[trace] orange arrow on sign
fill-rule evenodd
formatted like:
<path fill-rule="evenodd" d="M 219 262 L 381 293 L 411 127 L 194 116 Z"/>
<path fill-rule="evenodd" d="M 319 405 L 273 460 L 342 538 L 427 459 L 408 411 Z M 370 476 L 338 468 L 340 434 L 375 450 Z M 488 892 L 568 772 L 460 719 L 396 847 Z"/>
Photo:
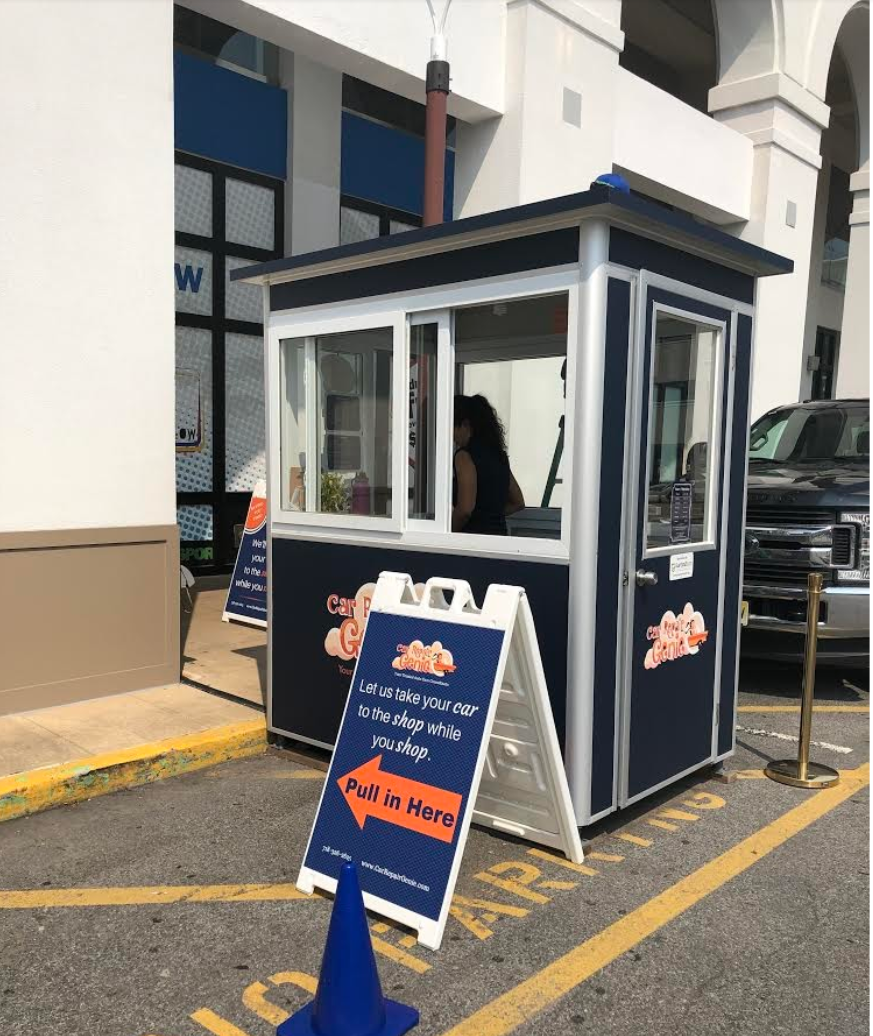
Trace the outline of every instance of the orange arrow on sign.
<path fill-rule="evenodd" d="M 366 820 L 370 816 L 446 842 L 451 842 L 458 822 L 462 798 L 460 794 L 380 770 L 382 756 L 378 755 L 340 778 L 337 782 L 359 826 L 363 830 Z"/>

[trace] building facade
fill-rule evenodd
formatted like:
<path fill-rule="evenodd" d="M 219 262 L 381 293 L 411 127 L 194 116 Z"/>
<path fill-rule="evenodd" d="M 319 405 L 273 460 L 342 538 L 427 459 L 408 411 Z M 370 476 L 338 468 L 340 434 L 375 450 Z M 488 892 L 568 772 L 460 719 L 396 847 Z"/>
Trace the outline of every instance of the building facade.
<path fill-rule="evenodd" d="M 257 289 L 229 281 L 230 271 L 251 262 L 396 232 L 422 223 L 424 80 L 431 25 L 425 0 L 295 3 L 288 0 L 169 0 L 8 0 L 0 6 L 0 30 L 7 45 L 0 76 L 4 91 L 0 280 L 0 714 L 176 680 L 179 671 L 178 562 L 206 573 L 227 571 L 250 491 L 263 472 L 262 303 Z M 802 398 L 869 394 L 869 6 L 866 0 L 454 0 L 446 23 L 452 74 L 444 215 L 456 218 L 582 190 L 602 172 L 618 171 L 636 191 L 794 260 L 794 273 L 760 285 L 752 414 Z M 559 371 L 547 365 L 540 371 L 503 369 L 491 390 L 514 413 L 540 391 L 561 399 Z M 543 453 L 510 426 L 515 452 Z M 524 487 L 529 496 L 547 491 L 542 471 Z M 548 471 L 549 493 L 560 495 L 560 471 Z"/>

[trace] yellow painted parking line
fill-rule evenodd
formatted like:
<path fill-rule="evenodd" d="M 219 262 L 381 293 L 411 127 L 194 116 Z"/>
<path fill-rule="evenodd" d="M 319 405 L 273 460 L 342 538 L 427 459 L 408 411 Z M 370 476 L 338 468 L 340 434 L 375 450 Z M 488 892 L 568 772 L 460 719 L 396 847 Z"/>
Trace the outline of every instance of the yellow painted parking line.
<path fill-rule="evenodd" d="M 399 947 L 374 935 L 371 938 L 374 950 L 396 962 L 405 966 L 419 974 L 423 974 L 432 968 L 430 964 L 406 952 Z"/>
<path fill-rule="evenodd" d="M 676 820 L 690 822 L 695 822 L 701 820 L 700 816 L 692 813 L 674 808 L 666 808 L 658 812 L 658 817 L 665 818 L 671 820 Z"/>
<path fill-rule="evenodd" d="M 630 834 L 626 833 L 620 833 L 615 835 L 615 837 L 622 840 L 641 847 L 650 847 L 653 843 L 651 840 Z"/>
<path fill-rule="evenodd" d="M 109 887 L 21 890 L 0 890 L 0 909 L 18 909 L 148 905 L 182 902 L 244 902 L 309 899 L 291 883 L 277 884 L 246 884 L 122 887 Z"/>
<path fill-rule="evenodd" d="M 791 713 L 800 714 L 800 705 L 772 705 L 766 706 L 748 705 L 738 707 L 737 711 L 743 713 Z M 854 713 L 869 714 L 870 709 L 869 705 L 821 705 L 813 705 L 813 711 L 819 713 Z"/>
<path fill-rule="evenodd" d="M 869 784 L 869 763 L 853 771 L 843 771 L 839 785 L 807 796 L 803 802 L 597 934 L 480 1009 L 446 1032 L 443 1036 L 504 1036 L 559 1000 L 586 980 L 643 940 L 717 890 Z"/>
<path fill-rule="evenodd" d="M 656 819 L 646 819 L 646 824 L 653 827 L 668 831 L 675 831 L 679 829 L 677 824 L 672 823 Z"/>
<path fill-rule="evenodd" d="M 738 780 L 758 779 L 762 779 L 766 777 L 763 769 L 745 769 L 747 770 L 728 771 L 728 776 L 735 776 Z"/>
<path fill-rule="evenodd" d="M 193 1013 L 190 1018 L 215 1036 L 248 1036 L 248 1034 L 206 1007 Z"/>
<path fill-rule="evenodd" d="M 534 848 L 527 850 L 528 855 L 542 859 L 580 874 L 591 876 L 596 876 L 598 871 L 583 864 L 578 864 L 562 856 L 539 849 Z M 586 858 L 591 855 L 587 854 Z"/>

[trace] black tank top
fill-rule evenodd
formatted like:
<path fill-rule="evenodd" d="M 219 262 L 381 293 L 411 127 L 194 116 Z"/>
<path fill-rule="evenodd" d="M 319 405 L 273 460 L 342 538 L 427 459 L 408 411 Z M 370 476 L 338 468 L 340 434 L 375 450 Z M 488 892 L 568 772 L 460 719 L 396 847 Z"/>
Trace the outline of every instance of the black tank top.
<path fill-rule="evenodd" d="M 467 523 L 461 531 L 468 533 L 507 535 L 505 511 L 509 495 L 510 468 L 507 458 L 488 446 L 481 446 L 472 438 L 466 448 L 474 464 L 477 476 L 477 491 L 474 509 Z M 453 474 L 453 504 L 457 503 L 457 488 L 456 479 Z"/>

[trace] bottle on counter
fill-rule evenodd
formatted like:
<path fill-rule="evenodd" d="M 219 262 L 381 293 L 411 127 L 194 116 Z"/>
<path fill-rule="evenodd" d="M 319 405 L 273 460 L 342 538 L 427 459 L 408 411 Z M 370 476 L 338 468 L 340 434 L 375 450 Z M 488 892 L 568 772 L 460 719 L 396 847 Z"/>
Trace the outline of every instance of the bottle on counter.
<path fill-rule="evenodd" d="M 371 515 L 370 485 L 366 472 L 358 471 L 351 484 L 351 513 L 362 515 Z"/>

